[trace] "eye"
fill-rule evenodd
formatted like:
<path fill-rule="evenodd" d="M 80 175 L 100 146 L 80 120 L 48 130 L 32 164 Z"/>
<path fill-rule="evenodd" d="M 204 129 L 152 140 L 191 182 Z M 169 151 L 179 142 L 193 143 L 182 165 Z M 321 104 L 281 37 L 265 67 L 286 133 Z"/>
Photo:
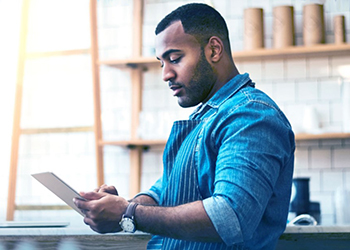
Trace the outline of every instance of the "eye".
<path fill-rule="evenodd" d="M 182 57 L 177 57 L 175 58 L 170 58 L 169 61 L 170 63 L 175 64 L 179 62 L 180 62 L 181 58 Z"/>

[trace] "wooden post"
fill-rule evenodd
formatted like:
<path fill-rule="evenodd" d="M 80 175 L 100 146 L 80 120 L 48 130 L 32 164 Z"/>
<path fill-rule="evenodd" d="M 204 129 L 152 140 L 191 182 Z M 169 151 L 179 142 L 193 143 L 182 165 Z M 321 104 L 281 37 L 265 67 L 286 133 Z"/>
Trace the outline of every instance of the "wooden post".
<path fill-rule="evenodd" d="M 104 173 L 103 150 L 103 146 L 101 143 L 103 138 L 102 135 L 101 114 L 100 95 L 100 77 L 98 59 L 99 59 L 98 46 L 97 18 L 97 7 L 96 0 L 90 0 L 90 20 L 91 42 L 91 57 L 92 69 L 93 87 L 94 109 L 94 121 L 95 143 L 96 160 L 97 168 L 97 185 L 100 186 L 104 183 Z"/>
<path fill-rule="evenodd" d="M 139 115 L 142 109 L 142 69 L 139 67 L 131 69 L 132 91 L 132 106 L 131 139 L 138 139 Z M 143 146 L 137 146 L 131 150 L 130 155 L 130 161 L 129 196 L 132 197 L 140 191 L 141 171 Z M 143 13 L 143 0 L 133 0 L 133 18 L 134 16 L 133 25 L 133 57 L 140 58 L 142 55 L 142 35 Z"/>
<path fill-rule="evenodd" d="M 16 188 L 17 178 L 18 156 L 20 133 L 20 126 L 21 114 L 22 102 L 23 82 L 25 65 L 26 49 L 26 44 L 28 25 L 28 16 L 30 0 L 23 0 L 22 5 L 21 18 L 20 39 L 18 60 L 17 73 L 17 77 L 15 99 L 14 109 L 13 128 L 12 133 L 11 156 L 10 160 L 9 183 L 8 193 L 7 208 L 7 215 L 6 219 L 11 222 L 14 218 L 15 204 Z"/>

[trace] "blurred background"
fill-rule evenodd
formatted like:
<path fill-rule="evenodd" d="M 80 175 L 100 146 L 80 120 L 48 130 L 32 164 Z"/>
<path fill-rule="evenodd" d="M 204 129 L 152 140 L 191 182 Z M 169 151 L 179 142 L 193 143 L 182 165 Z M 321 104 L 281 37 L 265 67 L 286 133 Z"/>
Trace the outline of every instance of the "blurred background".
<path fill-rule="evenodd" d="M 25 64 L 22 73 L 18 73 L 18 64 L 20 41 L 20 31 L 23 1 L 19 0 L 12 1 L 0 0 L 0 165 L 1 169 L 0 180 L 0 221 L 5 221 L 8 197 L 12 131 L 14 115 L 16 84 L 20 75 L 23 83 L 17 169 L 14 221 L 48 221 L 63 218 L 70 221 L 81 220 L 81 216 L 71 210 L 67 210 L 59 199 L 32 178 L 30 174 L 39 172 L 52 171 L 78 191 L 93 190 L 98 184 L 97 177 L 94 127 L 94 109 L 89 0 L 59 1 L 31 0 L 28 9 Z M 323 225 L 337 225 L 336 202 L 339 192 L 350 189 L 350 126 L 347 114 L 350 95 L 350 53 L 315 53 L 317 55 L 304 55 L 273 58 L 262 57 L 251 60 L 236 60 L 240 73 L 248 72 L 258 88 L 269 94 L 279 105 L 290 120 L 297 135 L 309 135 L 297 139 L 295 177 L 310 177 L 310 200 L 319 202 Z M 330 46 L 335 42 L 333 21 L 335 16 L 343 14 L 345 22 L 345 42 L 350 42 L 350 2 L 346 0 L 307 1 L 291 0 L 232 1 L 227 0 L 197 1 L 143 0 L 142 43 L 141 55 L 145 58 L 154 58 L 154 28 L 163 16 L 180 5 L 190 2 L 205 2 L 213 5 L 227 21 L 234 56 L 244 50 L 244 9 L 256 7 L 263 9 L 264 49 L 273 49 L 273 7 L 289 5 L 294 7 L 295 47 L 303 47 L 303 6 L 312 3 L 322 4 L 324 8 L 325 43 Z M 173 121 L 179 119 L 186 119 L 193 109 L 181 109 L 169 91 L 166 84 L 162 82 L 160 67 L 152 61 L 142 72 L 142 110 L 139 114 L 139 123 L 136 137 L 141 140 L 166 140 Z M 127 141 L 131 139 L 132 102 L 133 98 L 131 68 L 112 67 L 106 63 L 100 66 L 102 132 L 104 141 Z M 99 60 L 121 60 L 133 57 L 133 0 L 97 0 L 97 11 Z M 103 148 L 104 182 L 117 187 L 120 195 L 129 198 L 133 195 L 130 190 L 130 168 L 132 156 L 132 142 L 121 145 L 106 144 Z M 139 191 L 150 187 L 162 174 L 162 151 L 165 143 L 143 143 Z"/>

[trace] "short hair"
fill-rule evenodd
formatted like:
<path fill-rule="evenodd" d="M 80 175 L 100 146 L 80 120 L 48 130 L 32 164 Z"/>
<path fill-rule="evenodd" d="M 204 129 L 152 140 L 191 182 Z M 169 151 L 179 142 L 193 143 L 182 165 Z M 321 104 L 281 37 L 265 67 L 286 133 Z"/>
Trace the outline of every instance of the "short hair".
<path fill-rule="evenodd" d="M 179 7 L 170 13 L 161 20 L 158 24 L 155 30 L 155 34 L 157 35 L 163 31 L 169 26 L 173 23 L 177 21 L 181 21 L 185 33 L 186 33 L 194 36 L 200 44 L 201 46 L 205 46 L 208 42 L 210 37 L 215 36 L 219 37 L 223 42 L 227 53 L 231 54 L 228 29 L 225 21 L 221 14 L 209 5 L 200 3 L 190 3 Z"/>

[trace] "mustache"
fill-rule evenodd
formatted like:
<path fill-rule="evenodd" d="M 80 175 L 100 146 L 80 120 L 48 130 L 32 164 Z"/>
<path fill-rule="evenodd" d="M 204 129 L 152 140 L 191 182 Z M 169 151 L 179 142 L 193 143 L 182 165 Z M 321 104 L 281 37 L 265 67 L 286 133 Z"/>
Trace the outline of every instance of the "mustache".
<path fill-rule="evenodd" d="M 169 81 L 168 84 L 169 88 L 173 87 L 171 86 L 179 87 L 183 87 L 183 84 L 182 84 L 178 82 Z"/>

